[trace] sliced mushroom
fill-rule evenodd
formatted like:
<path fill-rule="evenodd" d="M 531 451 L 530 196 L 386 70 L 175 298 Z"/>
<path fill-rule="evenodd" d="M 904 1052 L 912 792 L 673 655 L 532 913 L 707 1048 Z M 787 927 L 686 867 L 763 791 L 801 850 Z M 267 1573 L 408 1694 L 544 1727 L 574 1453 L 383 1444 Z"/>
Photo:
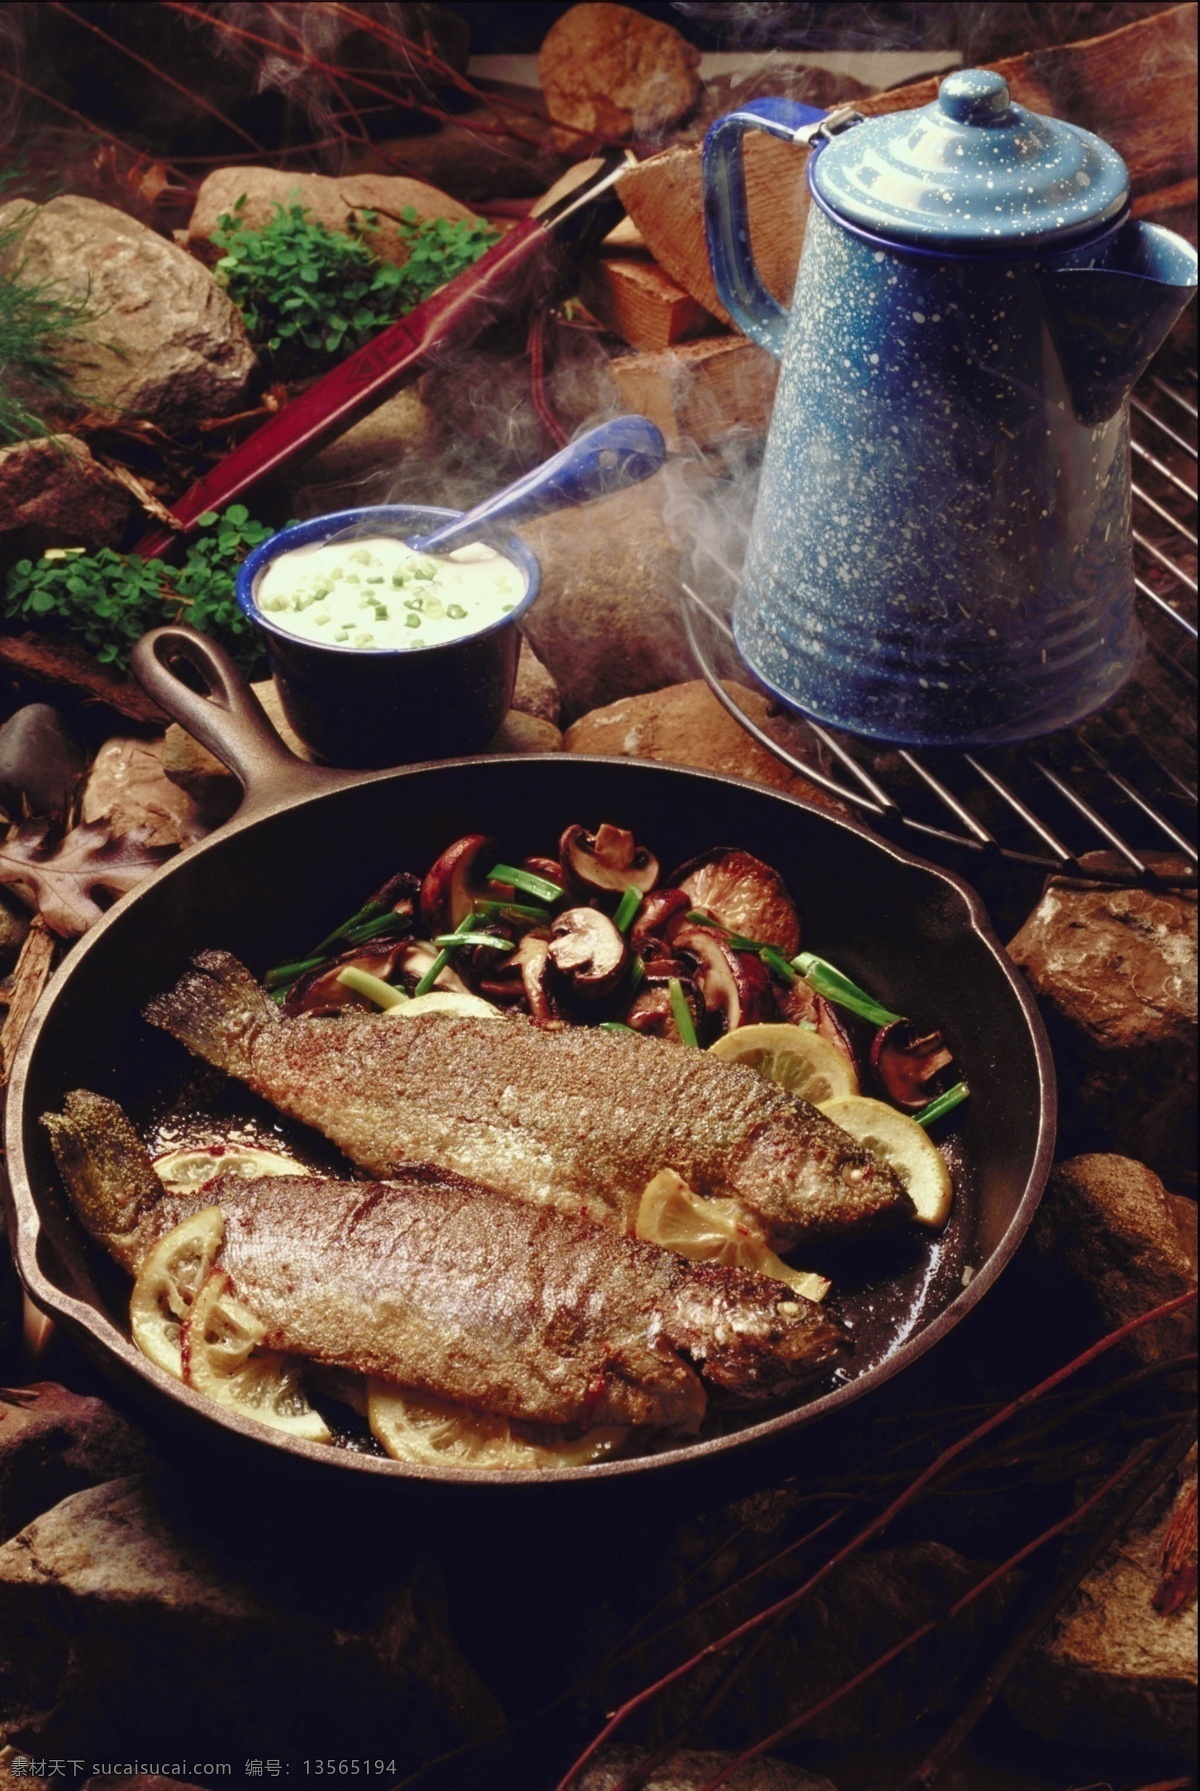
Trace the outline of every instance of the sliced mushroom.
<path fill-rule="evenodd" d="M 878 1082 L 891 1100 L 908 1111 L 917 1111 L 928 1105 L 936 1092 L 936 1083 L 941 1072 L 954 1062 L 939 1030 L 921 1036 L 909 1020 L 899 1020 L 880 1030 L 873 1039 L 870 1051 L 870 1061 Z"/>
<path fill-rule="evenodd" d="M 791 1024 L 812 1026 L 820 1036 L 835 1047 L 858 1072 L 858 1053 L 835 1006 L 814 991 L 801 977 L 794 982 L 785 989 L 775 984 L 776 1007 L 780 1017 Z"/>
<path fill-rule="evenodd" d="M 366 905 L 401 913 L 415 914 L 421 887 L 421 880 L 411 873 L 401 872 L 394 875 L 370 896 Z"/>
<path fill-rule="evenodd" d="M 652 889 L 658 878 L 659 863 L 648 850 L 637 845 L 632 833 L 604 823 L 591 835 L 580 824 L 568 827 L 560 839 L 560 856 L 563 867 L 576 887 L 620 894 L 633 886 L 644 893 Z"/>
<path fill-rule="evenodd" d="M 423 927 L 431 935 L 453 931 L 471 911 L 474 900 L 481 899 L 511 899 L 513 891 L 486 883 L 487 870 L 498 860 L 498 849 L 495 840 L 488 836 L 473 834 L 459 839 L 441 854 L 428 871 L 421 885 L 420 908 Z"/>
<path fill-rule="evenodd" d="M 777 948 L 790 959 L 800 948 L 800 921 L 782 878 L 772 867 L 741 848 L 716 848 L 678 870 L 670 881 L 687 893 L 691 906 L 707 910 L 729 931 Z"/>
<path fill-rule="evenodd" d="M 338 982 L 339 973 L 349 966 L 355 966 L 385 981 L 392 981 L 413 943 L 409 939 L 400 939 L 369 944 L 346 952 L 302 976 L 292 985 L 283 1004 L 283 1012 L 290 1016 L 304 1014 L 317 1016 L 330 1015 L 351 1008 L 373 1008 L 373 1003 Z"/>
<path fill-rule="evenodd" d="M 648 979 L 634 998 L 624 1016 L 624 1022 L 637 1032 L 681 1043 L 682 1041 L 670 996 L 669 979 L 661 981 Z M 677 979 L 692 1014 L 694 1024 L 699 1032 L 704 1018 L 704 1005 L 689 978 L 682 976 Z"/>
<path fill-rule="evenodd" d="M 398 961 L 397 969 L 400 981 L 410 994 L 435 961 L 440 949 L 430 941 L 407 941 L 405 951 Z M 439 989 L 469 993 L 467 985 L 450 964 L 445 964 L 432 985 Z"/>
<path fill-rule="evenodd" d="M 629 929 L 629 940 L 636 948 L 651 936 L 670 941 L 672 930 L 692 905 L 689 895 L 677 888 L 651 889 L 646 895 Z"/>
<path fill-rule="evenodd" d="M 550 941 L 540 934 L 530 934 L 523 939 L 516 955 L 519 960 L 524 993 L 531 1017 L 539 1027 L 560 1027 L 564 1022 L 564 1015 L 552 983 L 553 969 L 549 955 Z"/>
<path fill-rule="evenodd" d="M 561 863 L 556 859 L 536 855 L 522 859 L 520 868 L 532 874 L 550 882 L 561 888 L 565 888 L 568 880 Z"/>
<path fill-rule="evenodd" d="M 673 942 L 675 950 L 694 959 L 697 966 L 693 979 L 708 1013 L 723 1020 L 722 1031 L 731 1031 L 742 1025 L 754 1024 L 772 1017 L 775 1010 L 769 974 L 757 954 L 735 951 L 723 933 L 696 924 L 678 927 Z"/>
<path fill-rule="evenodd" d="M 625 941 L 610 919 L 597 909 L 576 907 L 561 913 L 552 924 L 549 955 L 556 971 L 573 995 L 586 1002 L 601 999 L 616 988 L 627 968 L 629 955 Z"/>

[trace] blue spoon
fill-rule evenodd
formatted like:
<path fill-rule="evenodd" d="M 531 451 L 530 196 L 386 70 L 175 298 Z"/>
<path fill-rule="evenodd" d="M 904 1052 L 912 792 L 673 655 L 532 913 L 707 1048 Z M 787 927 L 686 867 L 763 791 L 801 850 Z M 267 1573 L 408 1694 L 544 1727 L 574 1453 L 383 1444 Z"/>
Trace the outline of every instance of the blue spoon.
<path fill-rule="evenodd" d="M 657 427 L 644 416 L 626 415 L 609 420 L 591 430 L 497 494 L 429 534 L 408 538 L 407 545 L 416 551 L 441 554 L 507 530 L 511 525 L 629 487 L 653 475 L 663 464 L 666 452 L 663 438 Z"/>

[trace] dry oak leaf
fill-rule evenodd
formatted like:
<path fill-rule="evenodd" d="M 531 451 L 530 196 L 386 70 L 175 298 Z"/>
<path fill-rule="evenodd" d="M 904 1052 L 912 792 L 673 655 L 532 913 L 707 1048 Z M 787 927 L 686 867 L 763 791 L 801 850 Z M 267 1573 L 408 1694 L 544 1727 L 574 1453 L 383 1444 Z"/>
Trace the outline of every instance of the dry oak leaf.
<path fill-rule="evenodd" d="M 147 845 L 148 828 L 138 827 L 117 838 L 103 821 L 77 825 L 57 843 L 47 843 L 50 830 L 43 822 L 25 825 L 0 845 L 0 881 L 41 914 L 47 926 L 61 937 L 77 937 L 103 916 L 104 909 L 94 898 L 93 892 L 102 892 L 114 899 L 129 892 L 176 850 L 172 847 Z"/>

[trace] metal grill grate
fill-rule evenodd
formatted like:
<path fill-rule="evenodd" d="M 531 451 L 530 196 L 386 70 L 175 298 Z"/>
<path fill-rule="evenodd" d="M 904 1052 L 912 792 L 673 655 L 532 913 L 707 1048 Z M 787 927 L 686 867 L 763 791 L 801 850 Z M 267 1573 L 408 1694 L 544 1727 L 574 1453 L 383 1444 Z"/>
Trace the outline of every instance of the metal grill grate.
<path fill-rule="evenodd" d="M 707 683 L 730 714 L 779 760 L 846 803 L 871 825 L 929 857 L 943 857 L 975 878 L 988 862 L 1005 861 L 1047 872 L 1076 872 L 1082 854 L 1102 849 L 1113 855 L 1105 874 L 1130 883 L 1194 882 L 1197 862 L 1196 723 L 1196 391 L 1151 374 L 1139 387 L 1132 406 L 1135 565 L 1146 645 L 1135 678 L 1104 711 L 1074 728 L 1016 747 L 976 751 L 885 748 L 790 714 L 766 730 L 738 699 L 735 688 L 756 681 L 736 653 L 728 620 L 736 578 L 727 565 L 702 560 L 692 582 L 683 584 L 682 617 L 692 651 Z"/>

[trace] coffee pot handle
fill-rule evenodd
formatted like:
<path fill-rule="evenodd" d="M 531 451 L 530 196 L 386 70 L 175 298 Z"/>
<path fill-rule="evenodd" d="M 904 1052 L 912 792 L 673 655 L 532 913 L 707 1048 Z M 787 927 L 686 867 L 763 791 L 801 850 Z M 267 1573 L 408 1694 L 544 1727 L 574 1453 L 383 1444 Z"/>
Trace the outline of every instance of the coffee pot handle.
<path fill-rule="evenodd" d="M 750 244 L 742 147 L 743 134 L 754 129 L 795 143 L 807 143 L 828 115 L 824 110 L 777 97 L 756 100 L 717 121 L 707 132 L 702 151 L 703 193 L 708 251 L 717 294 L 738 328 L 777 358 L 781 357 L 790 313 L 766 289 L 755 265 Z"/>

